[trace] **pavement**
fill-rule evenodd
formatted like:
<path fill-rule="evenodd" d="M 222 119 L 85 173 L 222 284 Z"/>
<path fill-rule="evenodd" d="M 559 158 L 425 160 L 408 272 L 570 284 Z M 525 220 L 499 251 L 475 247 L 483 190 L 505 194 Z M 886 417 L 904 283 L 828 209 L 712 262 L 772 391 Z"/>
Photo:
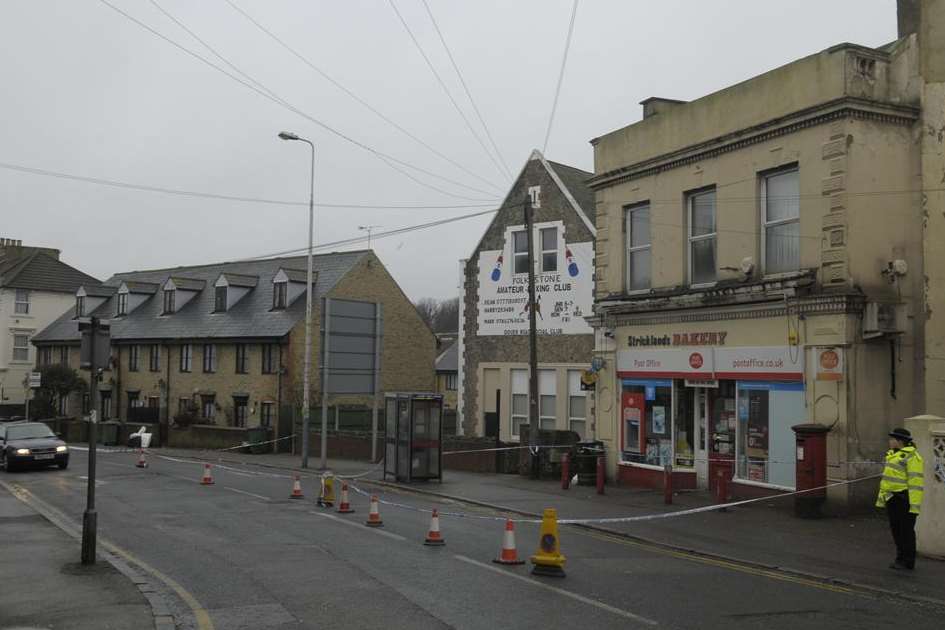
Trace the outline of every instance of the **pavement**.
<path fill-rule="evenodd" d="M 89 567 L 80 564 L 80 544 L 34 509 L 14 496 L 4 488 L 0 488 L 0 629 L 17 628 L 50 628 L 76 630 L 119 630 L 156 628 L 151 605 L 134 582 L 104 559 Z"/>
<path fill-rule="evenodd" d="M 945 605 L 919 600 L 907 603 L 872 589 L 826 581 L 638 541 L 621 535 L 563 526 L 560 537 L 567 578 L 534 578 L 528 566 L 503 567 L 490 562 L 499 554 L 506 511 L 386 485 L 369 478 L 379 473 L 362 462 L 331 462 L 340 474 L 370 473 L 350 482 L 353 514 L 344 515 L 314 505 L 317 470 L 300 472 L 305 499 L 290 500 L 294 460 L 288 457 L 153 450 L 146 469 L 136 468 L 133 452 L 100 453 L 98 479 L 99 536 L 110 541 L 112 551 L 173 592 L 168 604 L 179 630 L 297 630 L 315 628 L 449 628 L 493 630 L 497 627 L 677 628 L 795 630 L 810 628 L 853 629 L 907 625 L 911 630 L 938 629 L 945 623 Z M 73 520 L 80 519 L 84 504 L 86 454 L 74 447 L 71 469 L 0 474 L 0 478 Z M 523 512 L 545 506 L 556 495 L 553 485 L 503 476 L 448 473 L 444 484 L 425 484 L 422 490 L 494 494 Z M 608 501 L 638 501 L 639 512 L 650 508 L 648 497 L 632 493 L 599 497 L 584 489 L 559 498 L 558 506 L 565 516 L 613 509 Z M 539 541 L 539 526 L 526 520 L 515 524 L 519 556 L 526 560 Z M 432 507 L 440 510 L 445 547 L 423 546 Z M 364 526 L 370 493 L 380 495 L 383 527 L 375 530 Z M 199 484 L 205 459 L 213 460 L 214 485 Z M 718 516 L 732 521 L 749 513 L 744 509 Z"/>
<path fill-rule="evenodd" d="M 793 498 L 767 500 L 726 510 L 637 523 L 590 525 L 598 531 L 625 535 L 637 541 L 706 555 L 836 583 L 847 583 L 912 600 L 945 602 L 945 561 L 920 557 L 916 572 L 904 573 L 887 569 L 896 555 L 885 515 L 881 510 L 855 516 L 802 519 L 793 516 Z M 559 481 L 530 479 L 516 475 L 479 473 L 445 470 L 443 482 L 413 483 L 410 490 L 526 515 L 539 516 L 545 507 L 556 507 L 559 518 L 608 518 L 672 512 L 714 504 L 714 499 L 706 492 L 683 492 L 675 494 L 673 505 L 665 506 L 663 492 L 607 486 L 605 496 L 597 495 L 594 487 L 576 486 L 562 491 Z M 249 455 L 227 452 L 162 449 L 172 455 L 189 456 L 218 462 L 247 463 L 299 471 L 299 457 L 286 454 Z M 329 460 L 329 467 L 341 474 L 356 474 L 372 468 L 366 461 Z M 383 476 L 379 470 L 366 478 L 376 480 Z M 318 458 L 313 458 L 309 466 L 318 467 Z"/>

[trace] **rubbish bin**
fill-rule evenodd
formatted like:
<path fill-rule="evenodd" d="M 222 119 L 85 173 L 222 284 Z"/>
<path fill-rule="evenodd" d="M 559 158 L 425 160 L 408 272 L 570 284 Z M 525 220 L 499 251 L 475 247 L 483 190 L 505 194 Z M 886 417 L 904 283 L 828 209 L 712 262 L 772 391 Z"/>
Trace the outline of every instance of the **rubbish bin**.
<path fill-rule="evenodd" d="M 586 441 L 578 442 L 575 446 L 572 464 L 577 475 L 579 485 L 596 485 L 597 481 L 597 458 L 604 454 L 604 444 L 600 441 Z"/>
<path fill-rule="evenodd" d="M 248 449 L 251 454 L 263 454 L 271 451 L 271 444 L 258 444 L 269 440 L 270 431 L 269 427 L 259 427 L 247 428 L 246 437 L 247 441 L 252 445 Z"/>
<path fill-rule="evenodd" d="M 99 444 L 113 446 L 118 444 L 119 427 L 119 423 L 113 422 L 103 422 L 98 425 L 98 437 L 97 441 Z"/>

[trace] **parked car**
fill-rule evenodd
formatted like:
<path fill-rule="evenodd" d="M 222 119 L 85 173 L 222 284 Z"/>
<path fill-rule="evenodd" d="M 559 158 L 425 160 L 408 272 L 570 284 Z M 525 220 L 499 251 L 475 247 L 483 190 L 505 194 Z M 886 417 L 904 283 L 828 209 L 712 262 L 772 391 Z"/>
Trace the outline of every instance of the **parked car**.
<path fill-rule="evenodd" d="M 43 423 L 33 422 L 20 422 L 0 425 L 0 464 L 6 472 L 22 467 L 56 465 L 61 469 L 67 469 L 69 460 L 69 451 L 67 445 Z"/>

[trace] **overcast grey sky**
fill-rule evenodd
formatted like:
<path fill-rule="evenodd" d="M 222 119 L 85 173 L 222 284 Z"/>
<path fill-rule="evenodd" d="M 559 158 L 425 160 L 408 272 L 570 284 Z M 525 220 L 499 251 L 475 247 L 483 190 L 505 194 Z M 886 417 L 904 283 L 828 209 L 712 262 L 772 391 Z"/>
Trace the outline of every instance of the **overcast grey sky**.
<path fill-rule="evenodd" d="M 216 71 L 151 34 L 97 0 L 0 0 L 0 162 L 144 185 L 245 197 L 308 201 L 308 146 L 279 141 L 275 134 L 284 128 L 308 137 L 317 144 L 316 201 L 325 203 L 447 206 L 498 203 L 510 183 L 471 134 L 434 78 L 387 0 L 231 0 L 328 75 L 456 164 L 443 159 L 374 115 L 276 43 L 223 0 L 161 0 L 157 2 L 234 65 L 299 110 L 378 151 L 484 193 L 413 171 L 414 178 L 445 192 L 439 192 L 405 177 L 373 154 L 342 139 Z M 690 100 L 846 40 L 875 47 L 895 39 L 895 0 L 695 1 L 581 0 L 556 118 L 546 157 L 591 171 L 591 138 L 641 119 L 639 101 L 653 95 Z M 51 178 L 0 168 L 0 236 L 62 249 L 64 260 L 101 279 L 120 271 L 238 259 L 306 246 L 306 207 L 188 198 Z M 427 0 L 507 166 L 516 175 L 531 151 L 543 144 L 568 27 L 572 0 Z M 490 219 L 486 216 L 376 241 L 375 250 L 411 298 L 455 295 L 459 259 L 468 255 Z M 316 243 L 357 237 L 359 224 L 391 229 L 486 209 L 317 209 Z M 474 126 L 479 125 L 421 0 L 394 0 L 397 7 Z M 117 7 L 220 66 L 227 67 L 147 0 L 108 0 Z"/>

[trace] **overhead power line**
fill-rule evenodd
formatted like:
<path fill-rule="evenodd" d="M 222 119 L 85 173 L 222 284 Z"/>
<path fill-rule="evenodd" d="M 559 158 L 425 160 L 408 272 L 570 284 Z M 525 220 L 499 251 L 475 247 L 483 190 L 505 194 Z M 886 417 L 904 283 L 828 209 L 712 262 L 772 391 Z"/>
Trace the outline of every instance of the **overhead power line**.
<path fill-rule="evenodd" d="M 180 196 L 272 205 L 308 207 L 308 201 L 292 201 L 240 196 L 167 188 L 85 176 L 24 166 L 22 165 L 0 162 L 0 168 L 36 175 L 70 180 L 119 188 Z M 457 205 L 430 205 L 410 203 L 400 204 L 347 204 L 322 202 L 314 205 L 325 208 L 399 209 L 456 209 L 494 206 L 494 203 L 463 204 Z"/>
<path fill-rule="evenodd" d="M 579 0 L 574 0 L 570 20 L 568 32 L 563 56 L 558 78 L 549 121 L 543 145 L 542 153 L 546 152 L 556 113 L 558 103 L 571 41 L 573 33 L 578 5 Z"/>
<path fill-rule="evenodd" d="M 443 176 L 380 151 L 336 129 L 298 108 L 281 98 L 271 94 L 223 68 L 199 54 L 182 45 L 117 7 L 107 0 L 98 0 L 103 4 L 133 23 L 185 53 L 258 94 L 271 101 L 317 125 L 324 130 L 380 158 L 385 158 L 400 165 L 451 184 L 481 193 L 490 195 L 495 194 Z M 487 201 L 487 199 L 477 199 L 464 197 L 450 193 L 451 196 L 472 201 Z"/>
<path fill-rule="evenodd" d="M 376 233 L 370 236 L 372 240 L 414 232 L 468 219 L 496 213 L 498 209 L 487 210 L 433 221 L 429 222 Z M 307 252 L 308 247 L 301 247 L 238 260 L 233 262 L 246 262 L 268 258 L 272 258 Z M 329 248 L 353 244 L 367 240 L 365 235 L 352 238 L 314 245 L 313 250 L 321 250 Z"/>
<path fill-rule="evenodd" d="M 478 119 L 483 128 L 490 143 L 496 155 L 500 161 L 505 171 L 511 180 L 512 174 L 499 149 L 486 123 L 456 62 L 441 30 L 429 6 L 427 0 L 422 0 L 425 9 L 431 20 L 450 61 L 453 68 L 456 73 Z"/>
<path fill-rule="evenodd" d="M 266 35 L 330 83 L 367 109 L 382 120 L 390 125 L 431 152 L 469 175 L 486 184 L 499 189 L 494 183 L 482 177 L 438 150 L 387 116 L 323 70 L 314 64 L 311 60 L 304 56 L 239 6 L 232 0 L 225 0 L 233 9 L 239 13 Z"/>
<path fill-rule="evenodd" d="M 511 180 L 512 176 L 508 169 L 504 171 L 501 165 L 491 153 L 482 139 L 456 101 L 442 78 L 429 58 L 393 0 L 388 0 L 390 5 L 431 72 L 434 76 L 449 100 L 465 124 L 467 128 L 482 148 L 493 164 L 498 170 L 500 174 Z"/>

